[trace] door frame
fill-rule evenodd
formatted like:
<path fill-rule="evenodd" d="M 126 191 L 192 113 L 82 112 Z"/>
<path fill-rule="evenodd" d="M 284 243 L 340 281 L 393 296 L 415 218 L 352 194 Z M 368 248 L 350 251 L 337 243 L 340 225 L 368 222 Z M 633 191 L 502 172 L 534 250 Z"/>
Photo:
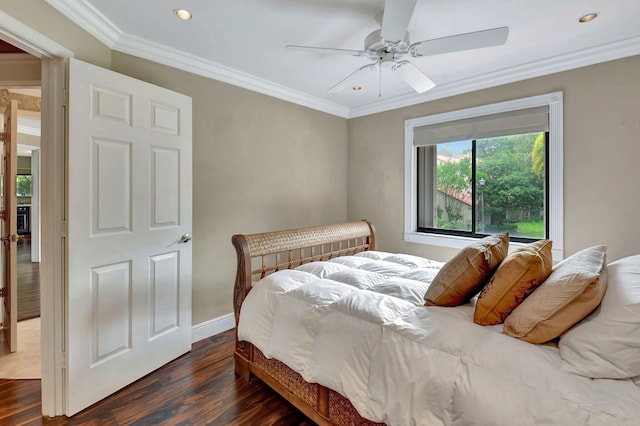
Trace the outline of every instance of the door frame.
<path fill-rule="evenodd" d="M 74 56 L 73 52 L 69 50 L 9 15 L 0 10 L 0 38 L 41 59 L 42 114 L 41 119 L 41 177 L 41 206 L 42 256 L 40 268 L 41 280 L 41 294 L 42 414 L 51 417 L 65 414 L 63 369 L 66 364 L 66 348 L 64 336 L 66 311 L 64 285 L 66 278 L 66 244 L 67 222 L 66 189 L 67 177 L 65 172 L 66 152 L 66 59 Z"/>

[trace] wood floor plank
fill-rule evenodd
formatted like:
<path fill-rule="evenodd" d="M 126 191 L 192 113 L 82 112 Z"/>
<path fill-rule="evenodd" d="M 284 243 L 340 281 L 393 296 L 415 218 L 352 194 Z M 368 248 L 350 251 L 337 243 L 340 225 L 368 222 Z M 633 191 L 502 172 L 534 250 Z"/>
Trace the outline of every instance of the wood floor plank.
<path fill-rule="evenodd" d="M 65 425 L 82 426 L 86 425 L 115 426 L 134 425 L 138 426 L 153 425 L 219 425 L 310 426 L 315 424 L 259 380 L 246 383 L 236 378 L 233 369 L 234 329 L 193 344 L 191 352 L 177 359 L 73 417 L 42 418 L 41 413 L 40 380 L 0 380 L 0 425 L 41 425 L 54 426 Z"/>
<path fill-rule="evenodd" d="M 31 240 L 30 235 L 26 235 L 18 240 L 17 249 L 17 298 L 18 296 L 17 317 L 18 321 L 38 317 L 40 316 L 40 278 L 39 267 L 40 263 L 31 261 Z"/>

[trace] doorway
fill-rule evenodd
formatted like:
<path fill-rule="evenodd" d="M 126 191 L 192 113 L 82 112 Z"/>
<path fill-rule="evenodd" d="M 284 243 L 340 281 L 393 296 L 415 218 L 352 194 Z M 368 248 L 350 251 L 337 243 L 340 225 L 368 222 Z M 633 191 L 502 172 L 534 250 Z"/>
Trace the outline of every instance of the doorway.
<path fill-rule="evenodd" d="M 5 64 L 20 62 L 23 67 L 37 68 L 41 67 L 39 59 L 0 39 L 0 66 L 4 66 L 0 83 L 0 109 L 4 109 L 6 101 L 18 100 L 18 141 L 16 186 L 17 208 L 16 214 L 18 235 L 17 291 L 18 301 L 17 352 L 11 353 L 5 341 L 0 341 L 0 378 L 21 379 L 41 378 L 40 295 L 40 157 L 41 88 L 39 80 L 22 81 L 18 84 L 13 77 L 12 66 Z"/>
<path fill-rule="evenodd" d="M 16 80 L 35 80 L 41 86 L 42 104 L 41 123 L 42 127 L 41 168 L 43 173 L 41 197 L 40 227 L 41 241 L 40 250 L 42 254 L 40 263 L 41 289 L 41 324 L 42 366 L 41 370 L 42 408 L 42 415 L 52 417 L 62 415 L 65 411 L 65 389 L 64 384 L 65 346 L 64 335 L 65 315 L 64 308 L 66 241 L 66 223 L 65 192 L 66 176 L 65 172 L 66 92 L 66 61 L 73 56 L 73 52 L 0 10 L 0 39 L 32 55 L 41 64 L 36 76 L 23 72 Z"/>

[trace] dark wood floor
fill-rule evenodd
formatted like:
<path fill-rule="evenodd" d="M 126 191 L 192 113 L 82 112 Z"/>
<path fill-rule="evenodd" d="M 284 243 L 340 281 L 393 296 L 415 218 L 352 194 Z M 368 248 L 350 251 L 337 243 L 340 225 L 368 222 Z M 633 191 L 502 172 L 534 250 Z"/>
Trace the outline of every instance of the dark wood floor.
<path fill-rule="evenodd" d="M 18 304 L 17 315 L 18 321 L 38 317 L 40 316 L 40 282 L 39 263 L 33 263 L 31 260 L 31 240 L 29 235 L 27 235 L 18 240 L 17 251 L 17 270 Z"/>
<path fill-rule="evenodd" d="M 234 329 L 193 344 L 192 351 L 73 417 L 47 419 L 41 417 L 40 380 L 0 380 L 0 425 L 173 425 L 277 425 L 284 426 L 297 425 L 310 426 L 314 424 L 287 402 L 257 380 L 247 383 L 235 378 L 233 367 Z"/>

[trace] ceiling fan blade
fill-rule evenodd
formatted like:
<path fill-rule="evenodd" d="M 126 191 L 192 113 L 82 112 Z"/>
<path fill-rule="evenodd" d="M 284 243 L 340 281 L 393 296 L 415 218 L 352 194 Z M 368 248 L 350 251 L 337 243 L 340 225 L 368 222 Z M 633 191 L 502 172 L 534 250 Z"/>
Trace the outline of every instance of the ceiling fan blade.
<path fill-rule="evenodd" d="M 394 66 L 393 70 L 399 73 L 406 83 L 419 93 L 423 93 L 432 88 L 435 87 L 435 83 L 413 64 L 408 61 L 400 61 Z"/>
<path fill-rule="evenodd" d="M 330 48 L 316 47 L 308 46 L 288 45 L 284 47 L 290 50 L 297 50 L 301 51 L 321 53 L 334 54 L 339 54 L 355 56 L 366 56 L 366 52 L 357 50 Z"/>
<path fill-rule="evenodd" d="M 386 0 L 383 16 L 380 36 L 386 41 L 391 42 L 399 42 L 403 40 L 407 31 L 408 26 L 414 11 L 417 0 Z"/>
<path fill-rule="evenodd" d="M 487 47 L 503 45 L 507 41 L 509 30 L 507 26 L 497 28 L 467 33 L 418 42 L 412 44 L 409 51 L 412 56 L 426 56 Z"/>
<path fill-rule="evenodd" d="M 358 69 L 339 82 L 328 90 L 329 93 L 335 93 L 339 92 L 343 90 L 347 87 L 352 86 L 363 73 L 367 71 L 372 71 L 376 69 L 377 63 L 372 63 L 364 66 Z"/>

